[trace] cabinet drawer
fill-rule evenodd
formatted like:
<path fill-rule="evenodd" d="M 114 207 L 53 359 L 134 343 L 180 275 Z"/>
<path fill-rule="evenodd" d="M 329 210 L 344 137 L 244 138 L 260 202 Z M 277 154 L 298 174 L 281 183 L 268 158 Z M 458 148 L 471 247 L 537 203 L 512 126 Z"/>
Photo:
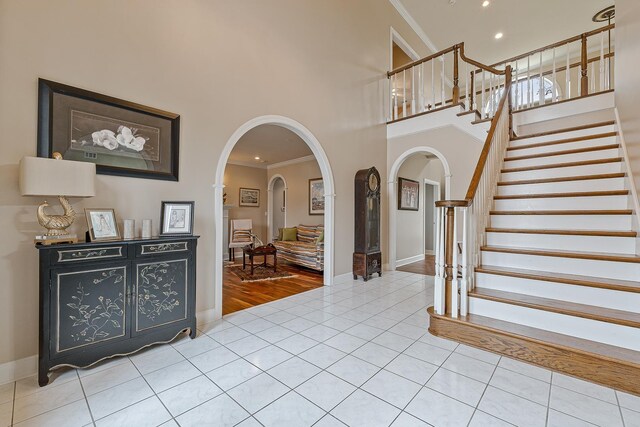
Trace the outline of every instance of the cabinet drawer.
<path fill-rule="evenodd" d="M 127 258 L 127 246 L 115 244 L 111 246 L 90 247 L 70 249 L 58 249 L 51 251 L 51 264 L 73 264 L 85 261 L 91 261 L 114 260 Z"/>
<path fill-rule="evenodd" d="M 153 243 L 143 243 L 136 245 L 136 257 L 143 257 L 151 255 L 169 254 L 179 252 L 185 252 L 189 251 L 191 242 L 186 240 L 184 241 L 161 242 Z"/>

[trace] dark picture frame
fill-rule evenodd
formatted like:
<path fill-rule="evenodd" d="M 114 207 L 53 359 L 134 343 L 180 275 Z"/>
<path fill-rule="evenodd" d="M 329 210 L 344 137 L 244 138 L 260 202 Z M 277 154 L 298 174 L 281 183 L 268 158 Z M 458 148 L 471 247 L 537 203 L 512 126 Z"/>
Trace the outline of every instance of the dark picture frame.
<path fill-rule="evenodd" d="M 398 210 L 419 211 L 420 183 L 414 180 L 403 178 L 398 178 L 398 187 L 397 191 L 398 195 Z"/>
<path fill-rule="evenodd" d="M 161 208 L 160 236 L 168 236 L 193 235 L 194 219 L 194 213 L 195 201 L 161 201 Z"/>
<path fill-rule="evenodd" d="M 324 189 L 324 185 L 323 178 L 316 178 L 312 179 L 309 179 L 309 192 L 308 203 L 309 215 L 324 215 L 325 208 Z"/>
<path fill-rule="evenodd" d="M 260 207 L 260 190 L 252 188 L 244 188 L 240 187 L 239 190 L 239 199 L 238 199 L 240 207 Z"/>
<path fill-rule="evenodd" d="M 121 236 L 116 217 L 115 210 L 111 208 L 85 208 L 85 214 L 88 228 L 89 240 L 92 242 L 99 242 L 106 241 L 121 240 Z"/>
<path fill-rule="evenodd" d="M 179 151 L 180 115 L 90 91 L 43 79 L 38 79 L 38 134 L 37 153 L 39 157 L 51 158 L 54 152 L 60 152 L 64 159 L 96 163 L 96 173 L 101 174 L 174 181 L 179 180 Z"/>

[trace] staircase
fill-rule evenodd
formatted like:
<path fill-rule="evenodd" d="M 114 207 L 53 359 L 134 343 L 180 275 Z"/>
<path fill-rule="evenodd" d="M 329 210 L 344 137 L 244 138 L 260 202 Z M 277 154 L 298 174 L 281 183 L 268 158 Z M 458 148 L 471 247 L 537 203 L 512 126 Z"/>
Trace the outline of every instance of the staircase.
<path fill-rule="evenodd" d="M 438 314 L 432 308 L 430 330 L 433 334 L 450 338 L 562 372 L 640 395 L 640 267 L 640 256 L 636 255 L 637 238 L 635 217 L 615 121 L 604 121 L 573 126 L 562 126 L 577 121 L 575 116 L 562 120 L 548 120 L 554 126 L 539 133 L 512 136 L 504 153 L 490 208 L 483 238 L 479 244 L 479 258 L 468 287 L 461 280 L 460 315 L 454 309 Z"/>

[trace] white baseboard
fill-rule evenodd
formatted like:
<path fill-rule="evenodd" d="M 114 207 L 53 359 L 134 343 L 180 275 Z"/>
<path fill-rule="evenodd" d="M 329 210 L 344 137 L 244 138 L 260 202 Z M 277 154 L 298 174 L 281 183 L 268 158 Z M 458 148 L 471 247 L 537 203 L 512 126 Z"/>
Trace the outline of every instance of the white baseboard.
<path fill-rule="evenodd" d="M 398 267 L 402 266 L 416 262 L 423 261 L 425 258 L 425 254 L 420 254 L 415 256 L 403 259 L 397 260 L 396 261 L 396 267 Z"/>
<path fill-rule="evenodd" d="M 0 364 L 0 385 L 19 380 L 37 374 L 38 355 L 34 355 L 28 357 Z"/>
<path fill-rule="evenodd" d="M 196 313 L 197 325 L 202 325 L 217 320 L 221 319 L 223 317 L 218 313 L 217 313 L 215 309 L 210 309 L 197 312 Z"/>
<path fill-rule="evenodd" d="M 348 272 L 346 273 L 334 276 L 333 284 L 334 283 L 338 283 L 346 281 L 353 280 L 353 274 L 352 272 Z"/>

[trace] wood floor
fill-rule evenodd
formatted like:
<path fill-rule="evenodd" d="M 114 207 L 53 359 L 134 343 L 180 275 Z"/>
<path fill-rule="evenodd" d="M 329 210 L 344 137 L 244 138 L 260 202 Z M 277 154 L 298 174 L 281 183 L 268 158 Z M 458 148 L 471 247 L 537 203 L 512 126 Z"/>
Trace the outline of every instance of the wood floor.
<path fill-rule="evenodd" d="M 323 273 L 294 265 L 278 260 L 278 270 L 287 270 L 298 277 L 265 281 L 244 283 L 234 274 L 230 272 L 228 268 L 224 268 L 223 279 L 223 315 L 283 298 L 323 286 Z"/>
<path fill-rule="evenodd" d="M 397 268 L 398 271 L 402 271 L 407 272 L 432 276 L 435 276 L 435 255 L 425 255 L 425 260 L 405 265 Z"/>

